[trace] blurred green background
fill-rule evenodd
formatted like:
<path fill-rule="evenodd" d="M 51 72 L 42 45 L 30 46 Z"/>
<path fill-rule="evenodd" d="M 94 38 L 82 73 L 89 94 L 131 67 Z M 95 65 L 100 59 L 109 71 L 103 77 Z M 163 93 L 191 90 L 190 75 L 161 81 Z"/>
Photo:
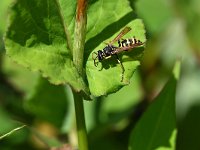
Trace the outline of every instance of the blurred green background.
<path fill-rule="evenodd" d="M 118 92 L 105 97 L 101 97 L 91 102 L 85 101 L 85 113 L 91 149 L 100 150 L 104 148 L 116 150 L 124 150 L 128 143 L 128 134 L 141 114 L 147 103 L 153 99 L 158 94 L 169 77 L 174 64 L 177 59 L 182 60 L 181 77 L 178 83 L 176 99 L 177 123 L 178 130 L 177 143 L 177 150 L 200 150 L 200 145 L 199 141 L 200 137 L 200 53 L 200 0 L 150 0 L 129 1 L 134 11 L 136 11 L 138 18 L 142 18 L 146 27 L 147 39 L 146 51 L 141 65 L 136 72 L 130 85 L 123 88 Z M 0 136 L 19 126 L 27 123 L 28 126 L 1 140 L 0 141 L 0 149 L 21 149 L 43 149 L 53 146 L 57 146 L 69 142 L 75 145 L 77 141 L 74 139 L 75 129 L 75 122 L 72 95 L 69 86 L 54 86 L 44 79 L 36 72 L 30 72 L 28 68 L 24 68 L 18 65 L 5 55 L 5 50 L 3 42 L 3 35 L 6 29 L 8 10 L 11 0 L 1 0 L 0 3 L 0 98 Z M 123 140 L 119 137 L 124 136 Z"/>

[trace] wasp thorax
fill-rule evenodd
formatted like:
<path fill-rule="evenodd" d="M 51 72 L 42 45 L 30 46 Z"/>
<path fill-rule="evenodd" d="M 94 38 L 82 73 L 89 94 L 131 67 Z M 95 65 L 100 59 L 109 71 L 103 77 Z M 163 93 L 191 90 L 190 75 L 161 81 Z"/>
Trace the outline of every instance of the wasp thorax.
<path fill-rule="evenodd" d="M 104 54 L 102 50 L 98 50 L 98 55 L 97 56 L 99 61 L 102 61 L 104 58 Z"/>
<path fill-rule="evenodd" d="M 103 54 L 104 52 L 105 57 L 110 56 L 112 51 L 113 51 L 111 46 L 107 45 L 109 46 L 106 46 L 103 50 Z"/>

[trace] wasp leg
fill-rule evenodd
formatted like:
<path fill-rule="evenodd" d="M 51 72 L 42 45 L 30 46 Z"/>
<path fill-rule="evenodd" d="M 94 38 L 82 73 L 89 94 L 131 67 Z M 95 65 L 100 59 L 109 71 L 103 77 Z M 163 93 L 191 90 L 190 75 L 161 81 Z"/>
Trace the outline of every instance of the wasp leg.
<path fill-rule="evenodd" d="M 98 64 L 98 60 L 96 63 L 96 61 L 98 58 L 98 54 L 95 52 L 93 52 L 92 55 L 92 57 L 94 61 L 94 66 L 96 66 L 97 68 Z M 97 56 L 94 56 L 95 55 Z"/>
<path fill-rule="evenodd" d="M 122 71 L 122 75 L 121 82 L 123 82 L 125 69 L 117 54 L 115 54 L 116 57 L 119 64 L 120 64 Z"/>
<path fill-rule="evenodd" d="M 100 72 L 103 68 L 103 66 L 101 62 L 101 68 L 99 70 Z"/>

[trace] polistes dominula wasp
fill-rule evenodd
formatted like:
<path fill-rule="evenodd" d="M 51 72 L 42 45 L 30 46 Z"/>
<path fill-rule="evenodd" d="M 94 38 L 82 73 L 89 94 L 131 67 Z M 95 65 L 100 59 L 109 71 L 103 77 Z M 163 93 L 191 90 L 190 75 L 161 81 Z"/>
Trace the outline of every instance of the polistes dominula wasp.
<path fill-rule="evenodd" d="M 92 57 L 94 61 L 94 66 L 96 66 L 97 67 L 99 62 L 104 61 L 102 60 L 107 59 L 114 56 L 115 56 L 117 60 L 121 67 L 122 71 L 122 75 L 121 82 L 123 81 L 124 75 L 125 70 L 124 67 L 117 54 L 122 52 L 125 51 L 131 50 L 136 47 L 138 47 L 144 45 L 144 42 L 140 42 L 142 41 L 136 39 L 135 37 L 127 39 L 122 39 L 123 36 L 128 33 L 131 29 L 130 27 L 125 27 L 113 40 L 108 43 L 106 43 L 107 45 L 101 50 L 96 51 L 98 52 L 93 52 L 92 55 Z M 115 46 L 112 44 L 116 42 L 118 42 L 118 47 Z"/>

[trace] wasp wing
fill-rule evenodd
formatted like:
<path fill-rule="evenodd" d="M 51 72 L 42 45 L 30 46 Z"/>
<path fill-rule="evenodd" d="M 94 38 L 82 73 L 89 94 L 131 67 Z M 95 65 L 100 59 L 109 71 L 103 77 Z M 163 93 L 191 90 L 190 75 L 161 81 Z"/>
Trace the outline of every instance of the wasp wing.
<path fill-rule="evenodd" d="M 120 39 L 132 29 L 129 27 L 125 27 L 113 40 L 108 43 L 111 45 L 112 45 L 112 44 Z"/>

